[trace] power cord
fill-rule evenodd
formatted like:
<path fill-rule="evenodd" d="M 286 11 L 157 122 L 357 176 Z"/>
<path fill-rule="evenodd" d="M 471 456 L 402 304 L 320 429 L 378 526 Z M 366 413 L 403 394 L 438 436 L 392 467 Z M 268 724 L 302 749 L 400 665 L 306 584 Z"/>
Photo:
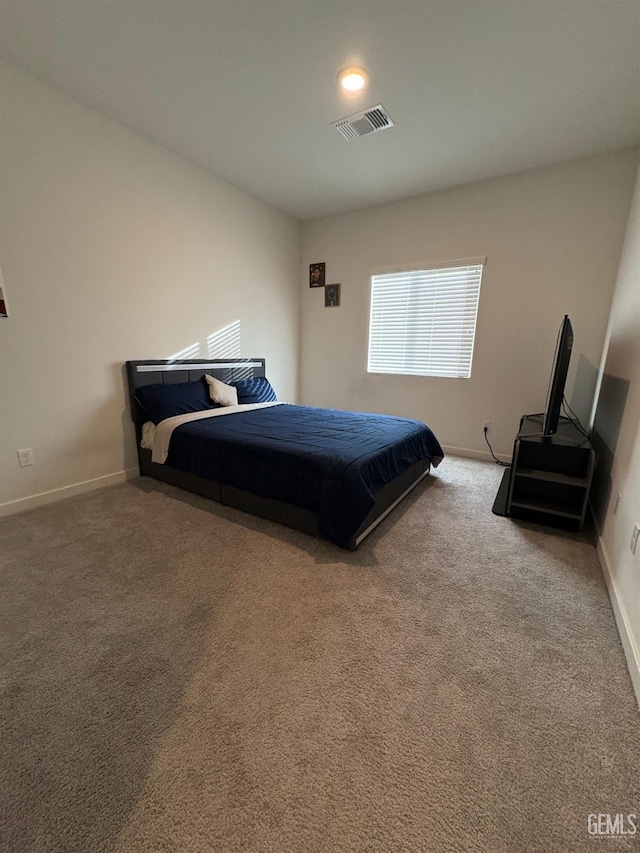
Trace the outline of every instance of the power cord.
<path fill-rule="evenodd" d="M 564 396 L 563 395 L 562 406 L 565 414 L 577 429 L 586 439 L 591 445 L 592 443 L 590 437 L 586 429 L 584 428 L 576 414 L 573 410 Z"/>
<path fill-rule="evenodd" d="M 510 467 L 510 463 L 503 462 L 497 458 L 494 452 L 488 439 L 488 427 L 483 427 L 484 437 L 488 447 L 490 451 L 494 461 L 499 465 L 503 467 Z"/>

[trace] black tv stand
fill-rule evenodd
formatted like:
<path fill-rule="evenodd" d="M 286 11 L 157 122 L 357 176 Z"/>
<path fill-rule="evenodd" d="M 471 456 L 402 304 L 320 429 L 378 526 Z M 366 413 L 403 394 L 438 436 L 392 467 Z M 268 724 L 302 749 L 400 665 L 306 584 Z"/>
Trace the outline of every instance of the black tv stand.
<path fill-rule="evenodd" d="M 576 531 L 584 524 L 595 463 L 595 454 L 587 438 L 570 419 L 561 419 L 556 433 L 549 436 L 542 436 L 540 414 L 522 416 L 514 444 L 512 464 L 505 472 L 492 509 L 495 514 Z"/>

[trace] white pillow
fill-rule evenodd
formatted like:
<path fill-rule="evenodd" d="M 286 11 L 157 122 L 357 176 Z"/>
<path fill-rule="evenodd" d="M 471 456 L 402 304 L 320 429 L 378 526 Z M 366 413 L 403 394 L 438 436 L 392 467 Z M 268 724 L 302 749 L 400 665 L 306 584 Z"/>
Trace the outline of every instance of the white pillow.
<path fill-rule="evenodd" d="M 233 386 L 228 385 L 219 380 L 214 377 L 205 374 L 205 378 L 208 384 L 209 394 L 212 401 L 222 406 L 230 406 L 238 404 L 237 389 Z"/>
<path fill-rule="evenodd" d="M 144 423 L 142 429 L 142 436 L 140 444 L 141 448 L 151 450 L 153 450 L 153 446 L 156 427 L 154 423 L 149 421 Z"/>

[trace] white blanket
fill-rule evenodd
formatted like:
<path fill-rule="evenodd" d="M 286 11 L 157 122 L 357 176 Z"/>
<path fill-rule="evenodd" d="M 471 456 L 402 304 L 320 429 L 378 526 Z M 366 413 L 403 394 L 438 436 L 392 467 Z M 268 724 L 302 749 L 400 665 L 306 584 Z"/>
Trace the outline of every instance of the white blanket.
<path fill-rule="evenodd" d="M 156 427 L 153 439 L 152 461 L 163 465 L 168 455 L 170 440 L 174 429 L 185 423 L 206 418 L 216 417 L 278 405 L 286 405 L 277 401 L 261 403 L 233 405 L 175 416 L 161 421 Z"/>

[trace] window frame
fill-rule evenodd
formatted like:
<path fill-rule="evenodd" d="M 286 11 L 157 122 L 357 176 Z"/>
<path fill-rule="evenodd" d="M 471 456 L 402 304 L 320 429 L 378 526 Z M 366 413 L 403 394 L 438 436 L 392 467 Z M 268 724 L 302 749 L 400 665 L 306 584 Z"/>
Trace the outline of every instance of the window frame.
<path fill-rule="evenodd" d="M 419 264 L 415 263 L 380 267 L 369 270 L 369 307 L 366 370 L 368 374 L 382 376 L 414 376 L 422 378 L 441 379 L 471 379 L 472 375 L 473 359 L 475 352 L 476 339 L 482 282 L 487 260 L 486 256 L 472 258 L 451 260 Z M 469 375 L 446 375 L 430 373 L 426 373 L 373 370 L 369 368 L 371 357 L 371 341 L 374 277 L 387 275 L 448 269 L 469 266 L 481 266 L 477 301 L 473 331 L 473 340 L 469 360 Z"/>

